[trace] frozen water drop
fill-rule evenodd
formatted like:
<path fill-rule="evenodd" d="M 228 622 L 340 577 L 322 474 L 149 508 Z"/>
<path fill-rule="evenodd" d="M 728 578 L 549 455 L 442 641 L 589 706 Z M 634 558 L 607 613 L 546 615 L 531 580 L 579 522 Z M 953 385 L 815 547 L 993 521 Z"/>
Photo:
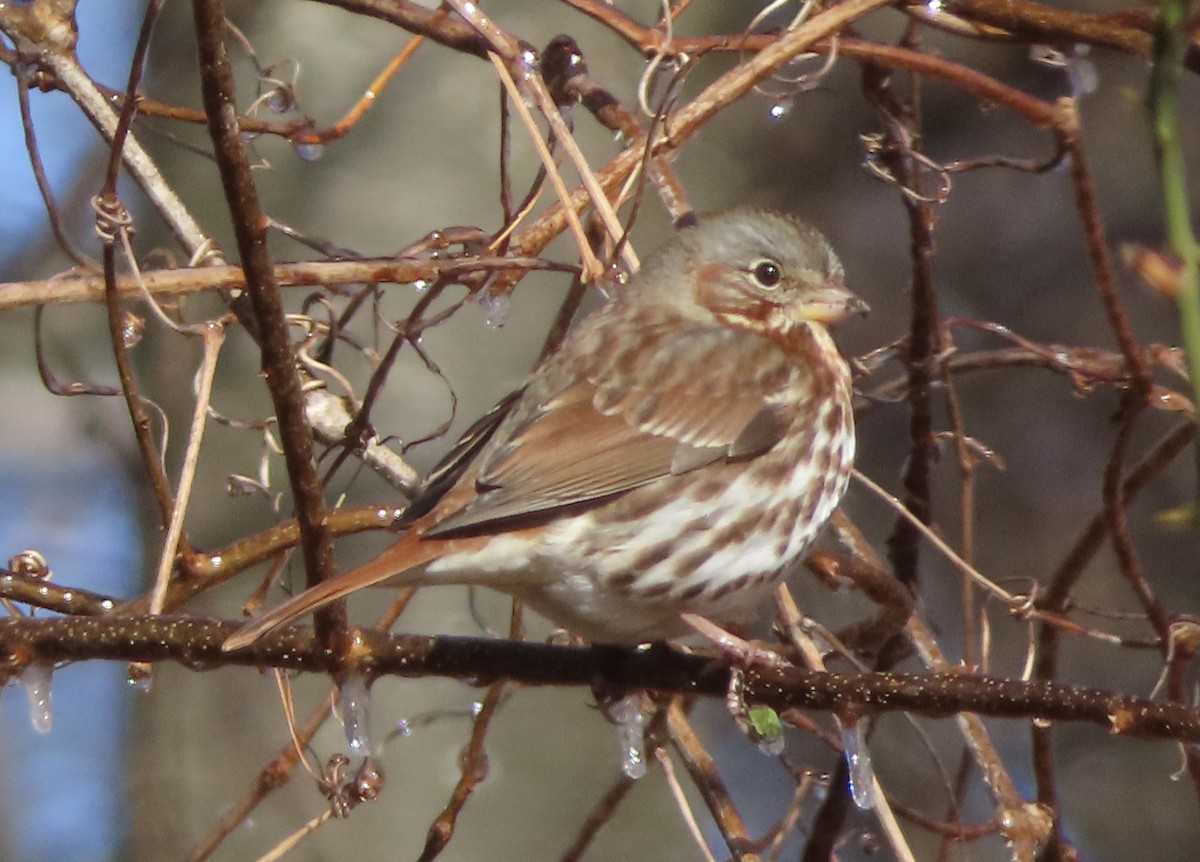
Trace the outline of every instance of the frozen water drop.
<path fill-rule="evenodd" d="M 462 772 L 465 776 L 470 768 L 470 778 L 477 783 L 484 781 L 488 776 L 490 769 L 490 762 L 485 750 L 480 748 L 472 764 L 470 756 L 470 744 L 461 749 L 459 755 L 459 765 Z"/>
<path fill-rule="evenodd" d="M 141 693 L 147 693 L 151 690 L 152 684 L 152 675 L 149 665 L 138 662 L 131 662 L 127 667 L 127 672 L 126 681 L 128 686 Z"/>
<path fill-rule="evenodd" d="M 540 59 L 537 51 L 532 46 L 522 43 L 518 57 L 518 61 L 522 76 L 527 80 L 532 78 L 537 73 L 540 63 Z"/>
<path fill-rule="evenodd" d="M 609 709 L 609 715 L 616 724 L 621 761 L 622 772 L 630 779 L 638 779 L 643 777 L 647 770 L 644 732 L 645 728 L 645 718 L 641 710 L 641 695 L 629 695 L 614 703 Z"/>
<path fill-rule="evenodd" d="M 36 732 L 44 734 L 50 732 L 53 721 L 51 691 L 52 666 L 43 664 L 31 664 L 20 673 L 20 681 L 25 690 L 29 703 L 29 712 L 31 724 Z"/>
<path fill-rule="evenodd" d="M 791 111 L 793 107 L 793 101 L 790 99 L 782 99 L 772 104 L 769 110 L 770 117 L 775 120 L 781 119 L 787 116 Z"/>
<path fill-rule="evenodd" d="M 325 149 L 325 145 L 318 143 L 307 143 L 293 142 L 293 148 L 297 156 L 302 160 L 308 162 L 314 162 L 320 159 L 324 153 Z"/>
<path fill-rule="evenodd" d="M 280 87 L 274 87 L 267 96 L 266 103 L 269 109 L 275 113 L 283 113 L 291 109 L 294 105 L 294 101 L 292 92 L 290 88 Z"/>
<path fill-rule="evenodd" d="M 856 719 L 842 719 L 841 738 L 849 774 L 849 789 L 856 806 L 861 810 L 872 810 L 875 806 L 874 775 L 869 752 L 866 742 L 865 733 L 867 723 Z"/>
<path fill-rule="evenodd" d="M 1083 55 L 1085 46 L 1077 46 L 1075 54 L 1069 57 L 1066 67 L 1067 76 L 1073 95 L 1077 98 L 1093 94 L 1097 90 L 1099 82 L 1099 73 L 1094 62 Z"/>
<path fill-rule="evenodd" d="M 141 316 L 128 311 L 122 314 L 121 327 L 121 338 L 123 346 L 126 350 L 136 347 L 142 339 L 145 326 L 145 319 Z"/>
<path fill-rule="evenodd" d="M 425 292 L 430 286 L 430 281 L 423 279 L 419 279 L 411 283 L 412 287 L 419 293 Z"/>
<path fill-rule="evenodd" d="M 364 678 L 359 675 L 351 675 L 340 686 L 337 714 L 342 725 L 348 742 L 353 752 L 367 754 L 370 750 L 369 707 L 369 692 Z"/>
<path fill-rule="evenodd" d="M 487 325 L 494 328 L 500 328 L 504 326 L 508 318 L 510 307 L 510 301 L 508 293 L 495 293 L 485 290 L 480 295 L 479 301 L 484 311 L 484 318 Z"/>

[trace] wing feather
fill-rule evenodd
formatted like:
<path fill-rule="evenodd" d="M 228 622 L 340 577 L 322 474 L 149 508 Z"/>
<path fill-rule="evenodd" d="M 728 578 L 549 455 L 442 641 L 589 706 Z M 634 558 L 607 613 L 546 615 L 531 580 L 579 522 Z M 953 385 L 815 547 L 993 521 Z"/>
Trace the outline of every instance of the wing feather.
<path fill-rule="evenodd" d="M 781 393 L 806 372 L 768 341 L 722 329 L 676 326 L 667 345 L 652 337 L 583 356 L 568 357 L 569 366 L 543 368 L 534 378 L 519 403 L 480 456 L 473 478 L 477 495 L 468 505 L 446 512 L 423 534 L 429 537 L 484 531 L 503 522 L 597 502 L 667 476 L 696 470 L 720 460 L 753 458 L 775 446 L 801 405 L 784 401 Z M 639 361 L 638 350 L 655 350 L 654 361 Z M 660 351 L 667 346 L 673 361 L 664 365 Z"/>

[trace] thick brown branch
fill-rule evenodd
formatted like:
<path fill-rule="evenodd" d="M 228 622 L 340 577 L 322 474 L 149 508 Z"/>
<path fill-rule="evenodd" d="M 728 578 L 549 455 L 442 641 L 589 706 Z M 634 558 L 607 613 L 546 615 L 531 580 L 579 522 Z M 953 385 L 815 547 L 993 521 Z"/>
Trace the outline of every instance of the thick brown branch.
<path fill-rule="evenodd" d="M 791 707 L 819 710 L 857 711 L 864 714 L 903 711 L 940 719 L 964 711 L 997 718 L 1029 719 L 1033 717 L 1099 725 L 1118 735 L 1200 743 L 1200 712 L 1182 705 L 1042 682 L 1022 682 L 953 673 L 930 675 L 872 673 L 840 674 L 785 668 L 752 670 L 745 675 L 746 701 L 783 709 Z M 354 658 L 356 670 L 366 676 L 447 677 L 485 683 L 505 679 L 529 685 L 591 686 L 600 678 L 608 690 L 651 690 L 725 698 L 728 688 L 728 669 L 704 656 L 686 655 L 666 648 L 641 651 L 607 647 L 571 647 L 495 639 L 393 635 L 362 629 Z M 0 621 L 0 650 L 14 674 L 30 663 L 100 660 L 176 661 L 196 669 L 239 666 L 327 673 L 336 670 L 338 660 L 312 637 L 312 629 L 293 627 L 264 638 L 250 649 L 230 653 L 220 648 L 238 624 L 190 617 L 148 616 L 113 618 L 89 617 Z"/>

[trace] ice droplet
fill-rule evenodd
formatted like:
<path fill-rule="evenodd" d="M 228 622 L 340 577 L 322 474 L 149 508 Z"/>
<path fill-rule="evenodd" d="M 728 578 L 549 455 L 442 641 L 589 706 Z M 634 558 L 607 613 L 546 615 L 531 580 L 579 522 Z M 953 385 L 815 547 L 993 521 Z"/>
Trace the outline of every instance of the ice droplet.
<path fill-rule="evenodd" d="M 641 695 L 628 695 L 610 706 L 609 715 L 616 724 L 622 771 L 629 779 L 643 778 L 647 771 L 644 733 L 645 725 L 645 718 L 641 710 Z"/>
<path fill-rule="evenodd" d="M 337 716 L 342 725 L 348 742 L 352 750 L 357 753 L 368 754 L 370 749 L 369 706 L 369 692 L 364 678 L 359 675 L 351 675 L 340 686 L 337 708 Z"/>
<path fill-rule="evenodd" d="M 777 120 L 784 118 L 790 113 L 793 107 L 793 101 L 790 99 L 782 99 L 772 104 L 769 110 L 769 114 L 772 119 Z"/>
<path fill-rule="evenodd" d="M 430 281 L 423 279 L 419 279 L 411 283 L 412 287 L 419 293 L 425 292 L 430 286 Z"/>
<path fill-rule="evenodd" d="M 1066 70 L 1068 81 L 1073 95 L 1077 98 L 1093 94 L 1097 90 L 1099 81 L 1099 73 L 1094 62 L 1086 57 L 1088 45 L 1078 45 L 1068 59 Z"/>
<path fill-rule="evenodd" d="M 123 346 L 127 350 L 134 348 L 141 342 L 144 333 L 145 319 L 141 316 L 128 311 L 122 313 L 121 328 L 121 338 Z"/>
<path fill-rule="evenodd" d="M 29 702 L 30 720 L 35 731 L 44 734 L 50 732 L 53 721 L 51 691 L 52 666 L 44 664 L 31 664 L 20 673 L 20 681 L 25 690 Z"/>
<path fill-rule="evenodd" d="M 152 684 L 152 675 L 148 665 L 136 662 L 132 662 L 127 665 L 127 673 L 126 682 L 129 687 L 140 693 L 147 693 L 151 690 Z"/>
<path fill-rule="evenodd" d="M 461 749 L 459 755 L 459 764 L 461 772 L 466 775 L 470 767 L 470 778 L 477 783 L 481 783 L 487 778 L 490 771 L 490 762 L 485 750 L 480 748 L 472 764 L 470 756 L 470 745 L 468 744 Z"/>
<path fill-rule="evenodd" d="M 867 723 L 856 719 L 841 719 L 841 739 L 849 774 L 849 789 L 856 806 L 861 810 L 872 810 L 875 806 L 874 774 L 865 736 Z"/>
<path fill-rule="evenodd" d="M 306 162 L 314 162 L 320 159 L 324 153 L 325 149 L 325 145 L 318 143 L 304 143 L 294 142 L 293 147 L 294 151 L 299 158 Z"/>
<path fill-rule="evenodd" d="M 480 294 L 479 301 L 484 311 L 484 318 L 487 325 L 494 328 L 500 328 L 504 326 L 508 318 L 510 307 L 510 301 L 507 293 L 495 293 L 485 290 Z"/>
<path fill-rule="evenodd" d="M 269 110 L 275 113 L 284 113 L 290 110 L 294 107 L 295 101 L 291 89 L 283 87 L 274 87 L 267 96 L 266 103 Z"/>
<path fill-rule="evenodd" d="M 520 47 L 520 52 L 518 56 L 518 61 L 522 76 L 527 80 L 531 79 L 537 72 L 540 64 L 540 58 L 537 51 L 530 45 L 522 43 Z"/>

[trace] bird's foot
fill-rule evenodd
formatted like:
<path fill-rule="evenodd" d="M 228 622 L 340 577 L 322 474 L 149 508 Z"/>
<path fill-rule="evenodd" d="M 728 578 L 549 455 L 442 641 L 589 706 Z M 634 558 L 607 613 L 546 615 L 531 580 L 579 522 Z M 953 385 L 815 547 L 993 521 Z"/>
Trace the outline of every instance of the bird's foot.
<path fill-rule="evenodd" d="M 714 644 L 733 667 L 743 670 L 780 668 L 784 663 L 784 659 L 776 652 L 762 645 L 753 643 L 725 629 L 702 616 L 687 612 L 680 614 L 683 621 L 698 633 Z"/>

